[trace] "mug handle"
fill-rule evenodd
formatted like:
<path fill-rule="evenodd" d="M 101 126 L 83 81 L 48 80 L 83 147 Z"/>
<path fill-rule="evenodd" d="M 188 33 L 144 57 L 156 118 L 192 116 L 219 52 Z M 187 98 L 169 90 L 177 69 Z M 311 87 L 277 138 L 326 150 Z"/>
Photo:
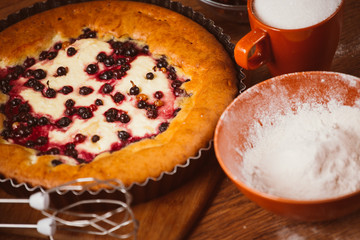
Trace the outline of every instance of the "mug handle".
<path fill-rule="evenodd" d="M 234 50 L 235 60 L 237 64 L 247 70 L 253 70 L 261 66 L 270 61 L 271 57 L 270 50 L 270 41 L 268 33 L 266 31 L 256 28 L 251 31 L 238 41 L 236 45 Z M 256 47 L 254 53 L 250 56 L 249 56 L 253 47 Z"/>

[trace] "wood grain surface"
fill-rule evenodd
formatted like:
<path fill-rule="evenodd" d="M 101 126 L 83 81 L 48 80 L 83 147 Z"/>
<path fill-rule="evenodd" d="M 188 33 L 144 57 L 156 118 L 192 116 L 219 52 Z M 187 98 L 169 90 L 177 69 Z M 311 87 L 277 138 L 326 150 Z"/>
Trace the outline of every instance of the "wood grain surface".
<path fill-rule="evenodd" d="M 186 235 L 198 219 L 207 203 L 213 196 L 219 186 L 220 180 L 224 178 L 224 175 L 217 165 L 213 150 L 203 154 L 209 160 L 202 170 L 182 186 L 166 194 L 151 201 L 132 206 L 135 217 L 139 224 L 137 239 L 155 240 L 159 239 L 178 240 L 186 238 Z M 44 217 L 40 212 L 30 208 L 28 204 L 0 204 L 0 223 L 36 224 L 36 222 Z M 0 239 L 20 240 L 25 239 L 29 240 L 42 239 L 46 239 L 46 237 L 38 233 L 33 229 L 0 229 Z M 114 238 L 106 236 L 97 236 L 86 234 L 82 234 L 65 231 L 56 231 L 54 238 L 57 240 L 82 239 L 91 240 L 105 240 Z M 14 196 L 0 190 L 0 198 L 14 198 Z M 111 219 L 117 222 L 122 223 L 122 214 L 117 217 Z"/>
<path fill-rule="evenodd" d="M 144 204 L 134 206 L 134 211 L 140 223 L 140 227 L 138 239 L 144 240 L 161 239 L 217 240 L 258 239 L 271 240 L 303 240 L 308 239 L 345 240 L 360 239 L 360 211 L 337 220 L 314 223 L 300 222 L 282 218 L 264 210 L 241 194 L 230 180 L 224 176 L 213 155 L 209 154 L 211 164 L 186 184 L 164 196 Z M 345 0 L 345 8 L 342 35 L 333 63 L 332 71 L 345 73 L 360 77 L 360 0 Z M 178 0 L 184 4 L 192 7 L 206 16 L 214 20 L 217 25 L 223 28 L 224 32 L 232 38 L 234 44 L 249 31 L 250 27 L 247 23 L 242 24 L 226 21 L 220 16 L 202 6 L 198 0 Z M 0 205 L 0 224 L 9 221 L 33 222 L 40 216 L 29 208 L 25 206 L 18 207 Z M 28 6 L 40 0 L 0 0 L 0 19 L 24 7 Z M 18 240 L 23 239 L 35 240 L 41 237 L 33 231 L 3 230 L 0 234 L 0 239 Z M 266 67 L 251 72 L 245 71 L 247 78 L 243 81 L 249 87 L 270 77 Z M 88 236 L 77 235 L 59 236 L 59 239 L 95 239 Z M 0 191 L 0 197 L 9 197 L 4 192 Z"/>

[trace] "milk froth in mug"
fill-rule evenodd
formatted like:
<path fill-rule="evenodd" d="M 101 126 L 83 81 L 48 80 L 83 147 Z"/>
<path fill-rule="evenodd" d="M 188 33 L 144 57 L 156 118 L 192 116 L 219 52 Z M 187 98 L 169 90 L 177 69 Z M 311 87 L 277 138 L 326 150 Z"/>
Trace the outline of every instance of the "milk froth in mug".
<path fill-rule="evenodd" d="M 238 65 L 248 70 L 254 70 L 265 64 L 273 76 L 294 72 L 311 71 L 330 70 L 332 61 L 339 42 L 341 30 L 344 5 L 344 0 L 248 0 L 247 10 L 251 29 L 252 30 L 239 40 L 235 46 L 234 53 L 235 59 Z"/>
<path fill-rule="evenodd" d="M 253 10 L 256 16 L 264 23 L 269 26 L 281 29 L 298 29 L 307 27 L 312 26 L 316 24 L 321 22 L 331 16 L 337 9 L 341 5 L 341 0 L 254 0 Z"/>

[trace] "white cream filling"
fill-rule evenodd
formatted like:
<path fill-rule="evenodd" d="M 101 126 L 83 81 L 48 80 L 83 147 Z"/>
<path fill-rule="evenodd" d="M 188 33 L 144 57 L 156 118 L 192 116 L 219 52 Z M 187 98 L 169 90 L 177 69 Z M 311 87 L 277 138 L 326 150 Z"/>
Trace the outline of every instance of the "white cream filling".
<path fill-rule="evenodd" d="M 96 57 L 100 51 L 110 54 L 112 51 L 109 44 L 97 39 L 84 39 L 76 41 L 72 46 L 77 49 L 77 53 L 72 57 L 68 57 L 66 51 L 59 51 L 57 57 L 53 60 L 39 62 L 30 68 L 36 70 L 40 68 L 47 72 L 47 77 L 41 81 L 47 88 L 48 86 L 58 91 L 64 86 L 73 86 L 73 92 L 66 95 L 58 92 L 55 98 L 45 98 L 41 93 L 29 88 L 24 88 L 20 94 L 32 106 L 33 111 L 41 115 L 49 116 L 53 119 L 58 119 L 64 116 L 64 111 L 66 110 L 65 101 L 71 98 L 76 102 L 75 106 L 89 106 L 94 103 L 96 99 L 102 99 L 104 103 L 103 107 L 99 105 L 97 110 L 93 112 L 93 117 L 89 119 L 82 119 L 76 115 L 72 117 L 73 121 L 69 126 L 61 130 L 57 129 L 50 130 L 49 135 L 49 141 L 53 143 L 62 145 L 73 141 L 76 134 L 80 133 L 88 137 L 85 141 L 76 145 L 76 150 L 95 154 L 110 150 L 111 145 L 120 141 L 117 135 L 118 131 L 125 130 L 129 132 L 132 137 L 142 137 L 157 133 L 159 125 L 166 118 L 165 114 L 166 110 L 174 108 L 175 100 L 169 81 L 164 73 L 158 70 L 154 71 L 153 69 L 156 64 L 156 60 L 149 56 L 138 56 L 131 64 L 131 69 L 127 71 L 127 75 L 120 80 L 102 81 L 96 80 L 95 75 L 88 75 L 85 70 L 88 65 L 96 62 Z M 154 92 L 161 90 L 165 96 L 161 99 L 165 105 L 159 109 L 159 117 L 155 119 L 149 119 L 146 115 L 146 110 L 137 108 L 136 105 L 136 97 L 128 94 L 133 83 L 140 88 L 140 93 L 145 94 L 149 97 L 148 103 L 152 103 L 156 100 L 154 97 Z M 115 108 L 127 112 L 131 119 L 129 123 L 124 124 L 120 122 L 106 122 L 104 114 L 109 108 Z M 125 96 L 125 100 L 120 103 L 115 103 L 109 94 L 99 94 L 101 86 L 107 82 L 111 84 L 114 88 L 110 95 L 120 92 Z M 90 87 L 94 90 L 91 94 L 84 96 L 79 94 L 79 87 L 86 86 Z M 69 69 L 65 76 L 60 76 L 56 77 L 56 69 L 61 66 Z M 93 135 L 98 135 L 101 139 L 95 143 L 90 140 Z M 148 72 L 154 73 L 154 79 L 149 80 L 145 77 Z M 99 63 L 99 72 L 105 68 L 103 64 Z M 24 82 L 27 80 L 23 78 L 18 80 Z"/>

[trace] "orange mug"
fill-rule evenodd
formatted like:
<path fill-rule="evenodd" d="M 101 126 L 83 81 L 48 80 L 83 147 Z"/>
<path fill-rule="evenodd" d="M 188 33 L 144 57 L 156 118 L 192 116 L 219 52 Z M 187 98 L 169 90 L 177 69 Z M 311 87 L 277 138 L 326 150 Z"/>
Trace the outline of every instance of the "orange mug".
<path fill-rule="evenodd" d="M 287 73 L 303 71 L 322 70 L 329 70 L 338 45 L 341 30 L 344 0 L 341 1 L 340 5 L 333 14 L 324 20 L 314 25 L 307 27 L 295 29 L 281 29 L 269 26 L 260 21 L 255 14 L 254 7 L 254 0 L 248 0 L 247 7 L 250 25 L 252 30 L 241 39 L 237 43 L 234 50 L 235 59 L 238 65 L 248 70 L 254 70 L 266 63 L 271 75 L 275 76 Z"/>

